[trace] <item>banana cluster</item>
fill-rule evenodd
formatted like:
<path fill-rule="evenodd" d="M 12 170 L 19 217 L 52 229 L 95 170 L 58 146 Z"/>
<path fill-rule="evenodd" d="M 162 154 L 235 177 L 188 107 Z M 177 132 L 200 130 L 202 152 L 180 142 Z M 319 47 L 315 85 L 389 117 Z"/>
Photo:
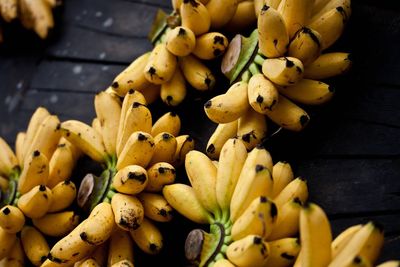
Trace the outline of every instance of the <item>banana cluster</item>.
<path fill-rule="evenodd" d="M 8 23 L 16 19 L 19 19 L 22 25 L 27 29 L 33 29 L 40 38 L 44 39 L 47 37 L 49 30 L 54 27 L 54 21 L 52 11 L 53 8 L 60 4 L 60 0 L 38 0 L 34 1 L 28 0 L 2 0 L 0 3 L 0 16 L 4 22 Z M 2 30 L 0 26 L 0 44 L 3 40 Z"/>
<path fill-rule="evenodd" d="M 259 146 L 248 152 L 243 142 L 239 139 L 231 138 L 224 144 L 218 161 L 213 161 L 204 154 L 195 150 L 187 153 L 185 163 L 186 171 L 191 185 L 179 184 L 168 185 L 164 187 L 163 194 L 172 207 L 188 219 L 201 224 L 210 224 L 210 234 L 200 230 L 195 230 L 190 233 L 186 241 L 186 257 L 200 266 L 272 266 L 277 267 L 276 262 L 282 253 L 289 255 L 285 259 L 287 266 L 293 264 L 300 249 L 300 245 L 296 236 L 299 230 L 299 219 L 301 210 L 308 197 L 308 189 L 306 180 L 300 177 L 295 179 L 290 164 L 283 162 L 279 162 L 273 165 L 272 158 L 267 150 Z M 275 246 L 279 248 L 280 252 L 272 250 Z M 231 265 L 224 265 L 218 261 L 224 262 Z"/>

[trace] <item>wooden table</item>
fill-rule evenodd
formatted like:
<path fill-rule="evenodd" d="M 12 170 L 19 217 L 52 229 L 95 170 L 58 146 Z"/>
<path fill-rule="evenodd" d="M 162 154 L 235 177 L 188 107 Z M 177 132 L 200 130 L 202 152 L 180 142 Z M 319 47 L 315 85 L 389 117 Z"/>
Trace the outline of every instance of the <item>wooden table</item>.
<path fill-rule="evenodd" d="M 311 200 L 319 204 L 328 212 L 335 235 L 350 225 L 376 220 L 385 226 L 386 240 L 380 261 L 399 257 L 400 245 L 400 139 L 400 7 L 393 2 L 362 1 L 356 0 L 353 4 L 353 14 L 344 35 L 332 50 L 351 51 L 354 61 L 353 70 L 348 75 L 328 81 L 336 88 L 337 93 L 331 104 L 311 110 L 312 120 L 308 128 L 300 134 L 284 133 L 271 140 L 268 146 L 275 160 L 288 160 L 294 167 L 295 173 L 308 179 Z M 74 118 L 90 123 L 94 116 L 93 97 L 95 92 L 107 88 L 118 73 L 140 54 L 152 48 L 146 37 L 156 10 L 160 8 L 170 11 L 169 1 L 159 0 L 68 0 L 58 12 L 57 28 L 50 39 L 42 43 L 33 34 L 27 33 L 14 24 L 6 34 L 7 43 L 0 48 L 0 135 L 13 144 L 17 132 L 25 129 L 31 114 L 41 104 L 64 120 Z M 137 266 L 153 266 L 158 262 L 168 261 L 175 266 L 184 266 L 183 246 L 186 233 L 195 226 L 178 215 L 172 224 L 161 226 L 165 237 L 165 251 L 157 258 L 149 257 L 136 252 Z M 204 151 L 207 140 L 216 125 L 206 119 L 201 106 L 211 95 L 190 94 L 190 102 L 185 101 L 177 110 L 183 121 L 183 132 L 191 134 L 197 140 L 197 148 Z M 157 102 L 153 107 L 156 117 L 169 109 Z M 220 83 L 212 94 L 221 93 L 225 88 Z M 181 181 L 187 179 L 183 175 L 177 178 Z"/>

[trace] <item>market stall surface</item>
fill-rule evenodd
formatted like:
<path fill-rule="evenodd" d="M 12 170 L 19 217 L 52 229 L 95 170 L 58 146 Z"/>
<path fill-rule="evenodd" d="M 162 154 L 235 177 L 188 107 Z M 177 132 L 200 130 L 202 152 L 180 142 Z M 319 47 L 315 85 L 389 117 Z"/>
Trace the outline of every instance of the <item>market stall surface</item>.
<path fill-rule="evenodd" d="M 331 103 L 311 110 L 311 123 L 305 131 L 299 134 L 283 132 L 269 140 L 267 145 L 275 160 L 287 160 L 292 164 L 295 174 L 307 178 L 310 191 L 310 199 L 323 207 L 331 218 L 334 235 L 351 225 L 374 220 L 384 225 L 386 240 L 380 261 L 399 257 L 400 245 L 400 19 L 400 6 L 396 3 L 355 0 L 353 4 L 353 14 L 342 38 L 331 50 L 352 52 L 354 63 L 352 71 L 345 76 L 327 81 L 336 88 L 336 95 Z M 79 119 L 89 124 L 94 117 L 93 97 L 95 93 L 108 87 L 116 75 L 138 56 L 152 48 L 146 37 L 157 9 L 170 10 L 169 2 L 162 0 L 67 0 L 65 5 L 57 10 L 57 26 L 49 40 L 42 42 L 32 34 L 13 24 L 5 33 L 6 44 L 0 46 L 0 134 L 12 145 L 18 131 L 25 129 L 32 113 L 39 106 L 44 106 L 61 119 Z M 205 117 L 202 106 L 211 96 L 222 92 L 227 87 L 226 82 L 219 82 L 214 91 L 207 94 L 190 93 L 186 100 L 176 110 L 181 117 L 183 125 L 182 133 L 187 133 L 195 137 L 197 149 L 204 151 L 208 139 L 216 126 Z M 167 262 L 169 266 L 185 266 L 183 247 L 186 234 L 195 226 L 178 215 L 173 222 L 161 225 L 165 247 L 160 256 L 152 257 L 143 255 L 136 249 L 136 266 L 154 266 L 158 263 Z M 158 102 L 152 105 L 156 118 L 168 110 L 162 103 Z M 177 181 L 185 181 L 184 175 L 180 175 Z"/>

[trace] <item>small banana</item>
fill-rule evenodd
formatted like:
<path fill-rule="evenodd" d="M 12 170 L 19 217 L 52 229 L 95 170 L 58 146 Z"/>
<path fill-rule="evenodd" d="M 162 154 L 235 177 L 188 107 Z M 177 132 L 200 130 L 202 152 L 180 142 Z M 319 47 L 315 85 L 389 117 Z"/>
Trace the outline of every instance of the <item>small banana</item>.
<path fill-rule="evenodd" d="M 183 164 L 185 160 L 186 154 L 193 150 L 195 146 L 195 144 L 194 140 L 191 136 L 187 135 L 176 136 L 177 145 L 173 163 L 174 166 L 179 166 Z"/>
<path fill-rule="evenodd" d="M 31 263 L 36 266 L 39 266 L 45 261 L 50 250 L 49 246 L 46 240 L 42 234 L 38 230 L 33 227 L 29 226 L 25 226 L 21 232 L 21 240 L 22 244 L 25 254 Z"/>
<path fill-rule="evenodd" d="M 207 145 L 206 150 L 208 156 L 213 159 L 218 159 L 223 146 L 228 139 L 236 136 L 238 127 L 238 121 L 236 120 L 231 122 L 223 124 L 218 124 L 218 125 L 213 133 L 210 138 Z"/>
<path fill-rule="evenodd" d="M 171 220 L 172 220 L 172 214 L 173 210 L 171 206 L 170 206 L 165 198 L 161 195 L 153 193 L 142 193 L 138 195 L 138 198 L 141 202 L 143 206 L 145 216 L 148 218 L 158 222 L 167 222 Z"/>
<path fill-rule="evenodd" d="M 21 242 L 19 238 L 18 237 L 6 258 L 2 258 L 4 259 L 0 261 L 0 266 L 3 267 L 24 267 L 25 265 L 25 255 Z"/>
<path fill-rule="evenodd" d="M 183 184 L 176 183 L 174 184 L 164 186 L 163 190 L 163 194 L 165 198 L 172 207 L 185 217 L 194 222 L 201 224 L 206 224 L 211 222 L 211 215 L 202 205 L 197 197 L 195 192 L 193 188 L 187 185 Z"/>
<path fill-rule="evenodd" d="M 22 229 L 25 224 L 25 219 L 24 215 L 19 208 L 9 205 L 7 205 L 0 209 L 0 227 L 5 231 L 9 233 L 14 234 L 18 232 Z"/>
<path fill-rule="evenodd" d="M 260 73 L 252 76 L 249 81 L 248 88 L 248 100 L 253 109 L 259 113 L 264 114 L 264 110 L 266 109 L 273 110 L 274 106 L 278 101 L 279 96 L 278 91 L 272 82 L 269 81 L 264 75 Z"/>
<path fill-rule="evenodd" d="M 279 92 L 283 95 L 296 102 L 307 105 L 320 105 L 325 103 L 329 101 L 333 96 L 334 92 L 333 87 L 325 83 L 315 80 L 303 79 L 294 85 L 287 87 L 278 87 Z"/>
<path fill-rule="evenodd" d="M 133 243 L 129 233 L 120 229 L 116 229 L 111 235 L 109 244 L 107 266 L 113 266 L 119 262 L 125 260 L 133 263 L 134 258 L 133 251 Z"/>
<path fill-rule="evenodd" d="M 145 191 L 152 192 L 160 192 L 162 191 L 164 186 L 167 185 L 171 184 L 175 181 L 176 175 L 176 171 L 174 167 L 170 164 L 165 162 L 158 162 L 150 167 L 147 171 L 148 177 L 148 182 L 146 186 Z"/>
<path fill-rule="evenodd" d="M 5 176 L 9 176 L 13 171 L 13 169 L 19 165 L 18 159 L 10 147 L 5 141 L 4 139 L 0 137 L 0 174 L 4 175 Z"/>
<path fill-rule="evenodd" d="M 329 1 L 323 0 L 316 0 L 314 5 L 312 17 L 311 17 L 310 21 L 314 21 L 324 15 L 328 11 L 341 6 L 344 10 L 348 18 L 351 14 L 351 0 L 333 0 Z"/>
<path fill-rule="evenodd" d="M 179 58 L 179 66 L 185 78 L 191 86 L 192 85 L 195 89 L 202 91 L 207 90 L 214 88 L 215 83 L 215 78 L 210 69 L 205 66 L 202 62 L 193 56 L 191 55 L 185 57 Z"/>
<path fill-rule="evenodd" d="M 91 127 L 96 130 L 98 134 L 102 137 L 102 130 L 100 122 L 98 118 L 95 118 L 92 120 Z"/>
<path fill-rule="evenodd" d="M 304 71 L 304 67 L 302 63 L 299 59 L 291 57 L 282 57 L 278 58 L 272 58 L 264 60 L 262 67 L 262 71 L 265 76 L 275 84 L 283 86 L 287 86 L 295 84 L 302 79 Z"/>
<path fill-rule="evenodd" d="M 400 265 L 400 261 L 392 260 L 391 261 L 387 261 L 376 266 L 379 267 L 398 267 Z"/>
<path fill-rule="evenodd" d="M 143 95 L 148 105 L 153 103 L 160 97 L 161 85 L 154 84 L 150 83 L 147 88 L 139 90 Z"/>
<path fill-rule="evenodd" d="M 146 79 L 150 82 L 154 84 L 161 84 L 169 81 L 172 77 L 175 71 L 177 65 L 177 61 L 176 56 L 167 49 L 166 44 L 160 43 L 154 47 L 151 53 L 147 63 L 143 71 Z"/>
<path fill-rule="evenodd" d="M 0 228 L 0 259 L 2 259 L 8 256 L 15 243 L 17 239 L 17 238 L 16 234 L 12 234 L 7 232 L 1 227 Z"/>
<path fill-rule="evenodd" d="M 209 32 L 197 37 L 195 47 L 192 53 L 197 57 L 203 60 L 210 60 L 215 58 L 223 54 L 228 46 L 229 43 L 227 38 L 222 34 L 218 32 Z"/>
<path fill-rule="evenodd" d="M 79 223 L 79 216 L 73 211 L 65 211 L 63 212 L 47 214 L 40 218 L 32 219 L 33 225 L 37 228 L 43 233 L 48 236 L 57 237 L 62 237 L 66 235 L 74 229 Z"/>
<path fill-rule="evenodd" d="M 177 113 L 173 112 L 168 112 L 162 116 L 154 123 L 152 127 L 151 134 L 153 136 L 155 136 L 162 132 L 167 132 L 174 136 L 178 136 L 181 126 L 181 122 L 180 118 Z"/>
<path fill-rule="evenodd" d="M 6 0 L 0 2 L 0 12 L 1 16 L 5 22 L 10 22 L 17 17 L 17 0 Z"/>
<path fill-rule="evenodd" d="M 231 262 L 236 266 L 241 267 L 264 266 L 268 259 L 269 253 L 269 246 L 267 242 L 263 240 L 261 236 L 253 235 L 248 235 L 242 239 L 235 241 L 228 246 L 226 253 L 227 258 Z"/>
<path fill-rule="evenodd" d="M 292 38 L 298 30 L 302 28 L 307 22 L 310 17 L 311 13 L 311 7 L 314 1 L 315 0 L 305 0 L 301 1 L 293 0 L 282 0 L 279 5 L 277 10 L 281 14 L 284 21 L 286 25 L 287 31 L 288 29 L 289 38 Z"/>
<path fill-rule="evenodd" d="M 186 27 L 179 26 L 167 32 L 166 41 L 166 46 L 169 52 L 176 56 L 186 56 L 190 54 L 194 49 L 196 45 L 196 38 L 194 34 L 190 29 Z"/>
<path fill-rule="evenodd" d="M 142 167 L 138 165 L 128 165 L 117 172 L 113 179 L 113 187 L 119 192 L 132 195 L 136 194 L 144 190 L 148 182 L 148 178 L 146 170 Z"/>
<path fill-rule="evenodd" d="M 272 172 L 272 176 L 274 181 L 272 197 L 274 198 L 294 179 L 294 175 L 291 167 L 289 163 L 281 161 L 276 163 L 273 167 Z"/>
<path fill-rule="evenodd" d="M 308 190 L 307 183 L 305 179 L 301 177 L 298 177 L 289 183 L 274 199 L 275 204 L 280 208 L 281 207 L 286 203 L 294 199 L 298 198 L 301 203 L 303 203 L 307 201 L 308 195 Z"/>
<path fill-rule="evenodd" d="M 177 143 L 176 139 L 174 136 L 167 132 L 161 132 L 154 137 L 154 152 L 149 164 L 150 166 L 158 162 L 166 162 L 171 163 L 174 161 L 175 151 L 176 153 Z"/>
<path fill-rule="evenodd" d="M 77 192 L 76 187 L 74 183 L 68 180 L 59 183 L 51 189 L 52 195 L 52 201 L 49 209 L 48 212 L 57 212 L 63 210 L 71 205 L 75 199 Z"/>
<path fill-rule="evenodd" d="M 237 8 L 235 13 L 231 19 L 225 27 L 229 32 L 242 32 L 248 29 L 253 25 L 256 23 L 257 19 L 255 11 L 255 6 L 254 4 L 255 2 L 251 0 L 245 0 L 247 1 L 238 2 Z"/>
<path fill-rule="evenodd" d="M 54 21 L 52 13 L 51 8 L 45 1 L 38 1 L 22 0 L 27 11 L 32 17 L 33 21 L 33 28 L 40 38 L 45 39 L 47 36 L 50 29 L 54 27 Z"/>
<path fill-rule="evenodd" d="M 21 166 L 23 166 L 24 162 L 24 144 L 26 137 L 26 132 L 19 132 L 17 135 L 15 143 L 15 153 L 18 160 L 18 164 Z"/>
<path fill-rule="evenodd" d="M 169 106 L 176 106 L 182 102 L 186 95 L 186 82 L 184 77 L 180 69 L 176 68 L 175 72 L 170 81 L 167 82 L 162 84 L 161 87 L 160 95 L 163 102 Z"/>
<path fill-rule="evenodd" d="M 211 18 L 209 12 L 204 5 L 200 2 L 196 0 L 183 0 L 180 6 L 181 25 L 186 28 L 189 28 L 195 35 L 199 35 L 208 32 L 210 28 L 211 24 Z"/>
<path fill-rule="evenodd" d="M 270 253 L 265 267 L 286 267 L 293 266 L 294 262 L 300 251 L 300 242 L 298 238 L 285 238 L 270 242 L 269 243 Z"/>
<path fill-rule="evenodd" d="M 316 31 L 310 28 L 303 27 L 297 31 L 293 37 L 289 45 L 288 51 L 288 55 L 298 59 L 302 62 L 304 66 L 308 65 L 318 58 L 321 52 L 322 38 L 320 34 Z"/>
<path fill-rule="evenodd" d="M 112 210 L 114 212 L 115 222 L 121 229 L 126 231 L 138 229 L 141 225 L 143 221 L 144 215 L 144 211 L 143 206 L 137 198 L 133 196 L 116 193 L 111 200 Z"/>
<path fill-rule="evenodd" d="M 360 223 L 359 225 L 355 225 L 348 228 L 342 232 L 333 240 L 331 245 L 332 253 L 332 259 L 334 259 L 343 249 L 349 242 L 358 231 L 363 227 Z"/>
<path fill-rule="evenodd" d="M 100 266 L 94 259 L 90 258 L 89 258 L 85 260 L 80 264 L 79 265 L 78 267 L 100 267 Z"/>
<path fill-rule="evenodd" d="M 304 77 L 312 79 L 324 79 L 343 74 L 348 71 L 352 64 L 351 58 L 349 53 L 333 52 L 332 53 L 328 53 L 320 55 L 318 58 L 305 68 Z"/>
<path fill-rule="evenodd" d="M 24 215 L 30 218 L 39 218 L 45 215 L 48 211 L 51 205 L 52 201 L 52 190 L 43 185 L 39 185 L 34 187 L 27 193 L 22 195 L 18 200 L 17 205 L 20 210 L 24 213 Z"/>
<path fill-rule="evenodd" d="M 252 149 L 262 142 L 265 137 L 266 137 L 267 133 L 267 125 L 266 121 L 265 116 L 257 112 L 252 108 L 248 108 L 247 112 L 243 116 L 239 118 L 238 123 L 238 127 L 237 134 L 238 138 L 243 141 L 248 151 Z"/>
<path fill-rule="evenodd" d="M 9 180 L 1 176 L 0 177 L 0 192 L 4 193 L 9 187 Z"/>
<path fill-rule="evenodd" d="M 163 246 L 163 239 L 161 233 L 157 227 L 148 219 L 144 218 L 139 228 L 130 231 L 131 236 L 141 250 L 148 254 L 154 255 L 159 253 Z"/>
<path fill-rule="evenodd" d="M 46 156 L 42 153 L 38 151 L 34 151 L 31 155 L 26 158 L 22 173 L 21 173 L 18 184 L 18 191 L 22 194 L 24 194 L 31 190 L 33 187 L 42 184 L 46 184 L 48 179 L 49 173 L 49 164 Z"/>
<path fill-rule="evenodd" d="M 207 4 L 206 3 L 206 7 L 210 15 L 211 21 L 211 28 L 216 29 L 220 29 L 222 28 L 231 20 L 235 13 L 237 8 L 238 2 L 237 0 L 209 0 Z"/>

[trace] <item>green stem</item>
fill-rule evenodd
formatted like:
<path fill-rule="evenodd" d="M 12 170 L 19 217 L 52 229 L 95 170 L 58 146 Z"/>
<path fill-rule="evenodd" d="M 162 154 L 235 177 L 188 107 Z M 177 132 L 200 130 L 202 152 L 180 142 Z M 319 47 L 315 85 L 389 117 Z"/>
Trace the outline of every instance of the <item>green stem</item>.
<path fill-rule="evenodd" d="M 253 62 L 257 64 L 258 65 L 262 66 L 262 65 L 265 60 L 265 58 L 264 58 L 259 54 L 257 54 L 254 59 Z"/>
<path fill-rule="evenodd" d="M 253 76 L 260 73 L 260 71 L 257 65 L 253 62 L 254 63 L 251 63 L 249 67 L 249 71 L 251 72 L 252 76 Z"/>
<path fill-rule="evenodd" d="M 244 71 L 241 77 L 241 81 L 248 83 L 251 77 L 251 72 L 249 70 L 245 70 L 247 71 Z"/>

